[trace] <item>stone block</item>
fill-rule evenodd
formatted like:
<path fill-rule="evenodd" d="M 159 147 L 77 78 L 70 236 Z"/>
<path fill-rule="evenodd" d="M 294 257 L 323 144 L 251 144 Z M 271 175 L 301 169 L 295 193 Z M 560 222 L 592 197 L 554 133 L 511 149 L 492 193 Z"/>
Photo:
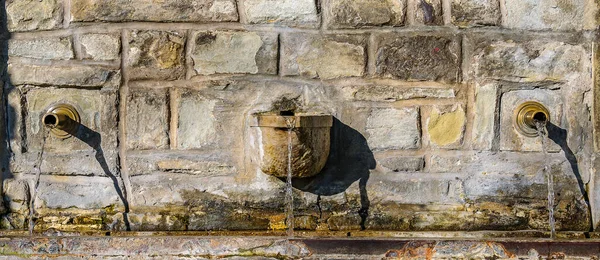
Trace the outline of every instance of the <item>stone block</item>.
<path fill-rule="evenodd" d="M 327 28 L 358 28 L 368 26 L 382 26 L 386 25 L 393 26 L 400 26 L 404 25 L 406 9 L 406 0 L 399 1 L 389 0 L 376 1 L 362 0 L 329 0 L 323 2 L 326 15 L 328 15 Z"/>
<path fill-rule="evenodd" d="M 466 120 L 465 111 L 461 105 L 455 105 L 453 106 L 448 106 L 444 107 L 434 106 L 427 121 L 427 131 L 430 143 L 435 147 L 444 148 L 459 148 L 462 142 L 463 138 Z"/>
<path fill-rule="evenodd" d="M 235 0 L 207 0 L 203 1 L 183 0 L 169 0 L 157 2 L 151 2 L 143 0 L 118 0 L 109 2 L 102 0 L 73 0 L 71 3 L 71 22 L 89 22 L 100 21 L 115 22 L 138 21 L 167 22 L 219 22 L 238 21 L 238 15 Z"/>
<path fill-rule="evenodd" d="M 366 38 L 362 35 L 347 35 L 325 36 L 313 34 L 289 34 L 284 37 L 282 47 L 282 74 L 290 76 L 300 75 L 312 78 L 329 79 L 348 77 L 358 77 L 363 76 L 365 72 L 366 56 Z"/>
<path fill-rule="evenodd" d="M 65 66 L 58 65 L 48 66 L 29 65 L 14 63 L 10 63 L 8 67 L 8 72 L 10 75 L 11 84 L 16 85 L 40 85 L 45 86 L 49 85 L 62 86 L 71 86 L 89 88 L 101 87 L 107 89 L 112 89 L 117 90 L 121 83 L 121 74 L 119 70 L 100 66 L 73 65 Z"/>
<path fill-rule="evenodd" d="M 408 173 L 404 174 L 390 173 L 380 173 L 378 174 L 372 174 L 369 178 L 366 189 L 370 200 L 377 203 L 372 204 L 382 205 L 389 203 L 415 205 L 454 205 L 463 203 L 464 188 L 460 181 L 450 176 L 431 175 L 425 176 L 421 173 Z M 359 189 L 354 189 L 352 185 L 347 191 L 347 196 L 351 196 L 360 199 Z"/>
<path fill-rule="evenodd" d="M 3 201 L 6 203 L 5 206 L 10 212 L 16 213 L 27 214 L 29 209 L 30 195 L 30 190 L 29 186 L 27 182 L 23 180 L 8 179 L 3 181 Z"/>
<path fill-rule="evenodd" d="M 195 35 L 194 44 L 191 57 L 194 64 L 194 68 L 197 74 L 204 75 L 226 73 L 230 74 L 241 73 L 246 73 L 253 74 L 262 73 L 275 74 L 277 70 L 277 63 L 278 43 L 276 34 L 266 34 L 260 35 L 254 32 L 210 32 L 199 32 Z"/>
<path fill-rule="evenodd" d="M 564 156 L 558 154 L 554 154 L 548 158 L 544 158 L 543 154 L 531 153 L 524 157 L 522 153 L 504 152 L 482 152 L 478 151 L 468 152 L 457 152 L 453 154 L 433 154 L 428 163 L 428 168 L 431 173 L 458 173 L 467 176 L 474 174 L 480 174 L 484 176 L 488 174 L 502 174 L 507 176 L 511 174 L 515 174 L 529 176 L 534 176 L 540 172 L 544 165 L 549 163 L 558 164 L 564 161 Z"/>
<path fill-rule="evenodd" d="M 536 101 L 544 105 L 550 111 L 550 122 L 561 127 L 563 101 L 559 92 L 545 89 L 536 89 L 532 90 L 522 90 L 512 91 L 502 94 L 500 116 L 500 149 L 511 151 L 542 151 L 542 139 L 539 137 L 528 137 L 520 134 L 514 126 L 514 110 L 521 104 L 527 101 Z M 555 142 L 549 141 L 546 147 L 548 151 L 560 151 L 560 147 Z"/>
<path fill-rule="evenodd" d="M 6 3 L 6 14 L 8 29 L 10 31 L 21 31 L 46 30 L 58 28 L 62 26 L 63 16 L 63 8 L 62 1 L 56 0 L 8 0 Z"/>
<path fill-rule="evenodd" d="M 40 37 L 33 39 L 13 39 L 9 41 L 9 45 L 8 52 L 9 56 L 32 58 L 38 59 L 61 60 L 66 60 L 73 59 L 74 57 L 71 40 L 71 37 Z"/>
<path fill-rule="evenodd" d="M 569 78 L 574 73 L 579 73 L 584 71 L 584 64 L 583 60 L 587 57 L 585 50 L 582 46 L 559 42 L 550 42 L 536 41 L 522 42 L 506 41 L 488 42 L 485 40 L 479 44 L 475 51 L 472 61 L 475 76 L 498 79 L 503 79 L 516 82 L 523 81 L 541 81 L 548 80 L 555 81 Z"/>
<path fill-rule="evenodd" d="M 186 92 L 181 95 L 179 106 L 179 111 L 177 135 L 178 148 L 183 149 L 195 149 L 204 147 L 208 145 L 212 145 L 217 139 L 218 128 L 214 112 L 217 101 L 208 99 L 197 93 L 191 92 Z"/>
<path fill-rule="evenodd" d="M 118 60 L 120 58 L 121 46 L 121 39 L 120 34 L 105 34 L 92 33 L 88 34 L 84 34 L 79 36 L 79 40 L 81 45 L 82 59 L 86 59 L 102 61 Z"/>
<path fill-rule="evenodd" d="M 185 33 L 176 31 L 132 31 L 130 36 L 128 57 L 126 64 L 130 71 L 130 79 L 155 79 L 174 80 L 183 78 L 185 75 L 184 57 Z"/>
<path fill-rule="evenodd" d="M 500 3 L 499 0 L 453 0 L 451 4 L 452 19 L 452 23 L 460 27 L 473 26 L 495 26 L 500 25 L 501 19 Z"/>
<path fill-rule="evenodd" d="M 367 134 L 367 141 L 371 149 L 414 149 L 419 148 L 421 143 L 420 139 L 421 135 L 419 127 L 419 109 L 415 107 L 396 109 L 373 109 L 368 117 L 366 130 Z"/>
<path fill-rule="evenodd" d="M 460 58 L 461 54 L 460 43 L 460 39 L 453 37 L 425 36 L 405 36 L 405 34 L 389 33 L 391 34 L 383 34 L 377 37 L 376 74 L 381 77 L 413 81 L 437 81 L 453 83 L 459 81 L 460 69 Z"/>
<path fill-rule="evenodd" d="M 169 147 L 169 113 L 167 89 L 131 89 L 128 96 L 126 121 L 127 137 L 127 145 L 129 149 L 139 150 L 154 149 L 165 149 Z"/>
<path fill-rule="evenodd" d="M 86 127 L 80 127 L 76 137 L 65 139 L 60 139 L 50 135 L 46 138 L 44 148 L 45 153 L 69 154 L 75 156 L 86 151 L 91 152 L 95 150 L 90 146 L 100 144 L 106 153 L 116 149 L 117 121 L 118 110 L 117 109 L 117 96 L 115 92 L 107 91 L 80 89 L 54 88 L 44 88 L 29 90 L 26 95 L 26 108 L 28 112 L 25 119 L 27 152 L 40 152 L 46 130 L 41 121 L 42 116 L 51 105 L 62 102 L 73 105 L 79 113 L 81 120 L 81 124 Z"/>
<path fill-rule="evenodd" d="M 369 85 L 365 86 L 349 86 L 341 88 L 341 92 L 345 98 L 349 100 L 364 101 L 391 102 L 413 99 L 442 99 L 455 98 L 455 90 L 450 88 L 428 87 L 390 86 L 386 85 Z"/>
<path fill-rule="evenodd" d="M 244 10 L 247 22 L 253 24 L 279 24 L 293 27 L 312 28 L 318 27 L 320 21 L 316 4 L 316 2 L 311 0 L 244 0 L 243 3 Z"/>
<path fill-rule="evenodd" d="M 414 5 L 413 10 L 416 10 L 414 14 L 414 23 L 420 25 L 444 25 L 443 16 L 443 11 L 442 4 L 441 0 L 419 0 L 411 2 Z"/>
<path fill-rule="evenodd" d="M 206 153 L 190 153 L 186 151 L 178 152 L 170 151 L 156 151 L 152 153 L 140 153 L 128 154 L 127 161 L 128 172 L 130 176 L 146 175 L 168 173 L 184 174 L 189 176 L 210 177 L 227 176 L 236 174 L 238 169 L 229 154 L 225 153 L 215 154 L 214 150 L 207 151 Z"/>
<path fill-rule="evenodd" d="M 581 0 L 574 1 L 556 0 L 548 0 L 544 1 L 532 0 L 506 0 L 506 27 L 515 29 L 538 30 L 579 30 L 583 29 L 585 8 L 585 1 Z"/>
<path fill-rule="evenodd" d="M 495 83 L 483 83 L 477 82 L 475 88 L 475 100 L 473 125 L 472 140 L 472 148 L 480 150 L 491 150 L 494 142 L 495 135 L 494 130 L 497 123 L 498 105 L 498 85 Z"/>
<path fill-rule="evenodd" d="M 33 173 L 37 171 L 38 157 L 43 145 L 44 155 L 40 170 L 46 174 L 75 175 L 96 175 L 103 176 L 116 173 L 118 156 L 117 151 L 117 120 L 118 112 L 116 102 L 117 96 L 115 92 L 95 90 L 43 88 L 29 90 L 24 97 L 27 114 L 21 119 L 26 127 L 23 131 L 23 154 L 14 154 L 14 163 L 10 164 L 10 170 L 15 173 Z M 43 141 L 47 131 L 41 122 L 42 116 L 50 106 L 57 103 L 65 103 L 73 105 L 80 115 L 82 125 L 78 129 L 74 136 L 63 140 L 49 133 Z"/>
<path fill-rule="evenodd" d="M 192 175 L 198 175 L 206 177 L 215 176 L 223 176 L 230 175 L 236 172 L 236 168 L 228 164 L 222 162 L 214 161 L 201 161 L 181 159 L 173 159 L 171 160 L 166 160 L 158 161 L 157 164 L 158 170 L 166 172 L 180 173 L 184 173 Z"/>
<path fill-rule="evenodd" d="M 37 208 L 67 209 L 72 207 L 82 209 L 98 209 L 116 205 L 121 205 L 122 203 L 113 182 L 111 178 L 99 177 L 78 177 L 44 176 L 40 179 L 35 206 Z"/>
<path fill-rule="evenodd" d="M 395 172 L 417 172 L 422 170 L 425 164 L 423 157 L 416 157 L 398 156 L 393 157 L 386 157 L 377 159 L 377 164 L 390 171 Z"/>

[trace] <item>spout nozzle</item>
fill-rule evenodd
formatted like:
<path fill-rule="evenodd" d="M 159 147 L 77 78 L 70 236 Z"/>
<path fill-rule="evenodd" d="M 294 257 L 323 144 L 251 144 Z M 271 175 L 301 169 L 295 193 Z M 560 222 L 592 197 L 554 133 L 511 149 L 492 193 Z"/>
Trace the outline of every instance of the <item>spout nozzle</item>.
<path fill-rule="evenodd" d="M 69 120 L 69 118 L 62 115 L 52 113 L 48 113 L 43 116 L 42 121 L 45 127 L 52 129 L 56 128 L 60 129 L 62 125 L 65 125 L 65 121 Z"/>
<path fill-rule="evenodd" d="M 50 129 L 51 133 L 60 138 L 67 138 L 71 136 L 77 130 L 80 120 L 79 114 L 72 105 L 64 104 L 59 104 L 49 108 L 46 113 L 42 117 L 42 123 L 46 128 Z"/>
<path fill-rule="evenodd" d="M 547 108 L 540 103 L 534 101 L 530 101 L 522 104 L 515 110 L 515 128 L 522 134 L 526 136 L 533 137 L 538 136 L 538 129 L 537 129 L 540 124 L 545 125 L 550 121 L 550 114 Z"/>
<path fill-rule="evenodd" d="M 547 115 L 543 112 L 536 112 L 533 116 L 533 121 L 542 122 L 547 122 Z"/>

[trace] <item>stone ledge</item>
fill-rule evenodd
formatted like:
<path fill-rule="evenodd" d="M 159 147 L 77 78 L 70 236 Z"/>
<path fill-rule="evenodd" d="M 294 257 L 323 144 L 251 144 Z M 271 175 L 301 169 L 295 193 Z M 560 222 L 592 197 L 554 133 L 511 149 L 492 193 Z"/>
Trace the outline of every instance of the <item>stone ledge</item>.
<path fill-rule="evenodd" d="M 0 259 L 44 259 L 48 257 L 82 257 L 96 259 L 124 256 L 181 258 L 182 257 L 200 257 L 201 259 L 231 257 L 237 257 L 267 259 L 323 259 L 335 257 L 341 259 L 351 257 L 359 259 L 400 259 L 407 256 L 418 257 L 420 253 L 431 252 L 436 257 L 472 258 L 501 257 L 512 259 L 534 257 L 560 256 L 564 259 L 594 259 L 600 250 L 600 241 L 594 239 L 570 241 L 555 241 L 543 239 L 454 239 L 450 240 L 438 239 L 406 239 L 392 238 L 384 239 L 368 238 L 358 239 L 336 238 L 296 238 L 288 239 L 284 237 L 262 236 L 183 236 L 183 234 L 174 234 L 175 236 L 72 237 L 8 237 L 0 238 Z"/>

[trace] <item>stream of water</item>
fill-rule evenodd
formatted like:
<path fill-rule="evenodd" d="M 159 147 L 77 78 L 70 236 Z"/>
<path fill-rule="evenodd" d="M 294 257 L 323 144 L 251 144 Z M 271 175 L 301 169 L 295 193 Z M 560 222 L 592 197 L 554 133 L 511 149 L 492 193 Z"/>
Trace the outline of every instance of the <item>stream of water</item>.
<path fill-rule="evenodd" d="M 293 198 L 292 175 L 292 162 L 293 144 L 292 142 L 293 132 L 295 124 L 295 121 L 292 116 L 291 118 L 286 118 L 286 123 L 288 128 L 287 131 L 288 142 L 287 143 L 287 169 L 286 192 L 286 199 L 285 203 L 286 207 L 286 215 L 287 233 L 288 237 L 294 237 L 294 226 L 293 203 Z"/>
<path fill-rule="evenodd" d="M 544 155 L 543 163 L 544 163 L 543 171 L 546 176 L 547 180 L 547 188 L 548 192 L 547 196 L 548 200 L 549 223 L 550 231 L 550 235 L 551 239 L 554 239 L 556 234 L 555 224 L 554 209 L 554 204 L 555 198 L 553 176 L 549 166 L 548 154 L 547 150 L 548 140 L 548 135 L 546 125 L 546 121 L 536 121 L 536 128 L 541 139 L 542 145 L 542 151 Z"/>
<path fill-rule="evenodd" d="M 34 169 L 36 173 L 33 190 L 29 203 L 28 229 L 30 235 L 33 235 L 35 224 L 34 218 L 35 212 L 35 205 L 34 203 L 36 198 L 40 180 L 41 173 L 42 171 L 41 167 L 43 162 L 43 157 L 47 136 L 48 138 L 49 130 L 45 128 L 43 128 L 41 148 L 38 157 L 34 166 Z"/>

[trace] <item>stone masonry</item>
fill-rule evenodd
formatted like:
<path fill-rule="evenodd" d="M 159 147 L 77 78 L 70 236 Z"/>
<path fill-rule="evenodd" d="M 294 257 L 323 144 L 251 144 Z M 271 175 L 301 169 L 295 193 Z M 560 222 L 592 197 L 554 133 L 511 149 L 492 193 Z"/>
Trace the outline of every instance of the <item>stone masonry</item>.
<path fill-rule="evenodd" d="M 599 4 L 592 0 L 171 0 L 156 1 L 52 0 L 6 0 L 3 30 L 3 53 L 2 172 L 0 229 L 25 230 L 29 225 L 29 213 L 33 204 L 35 231 L 282 231 L 293 223 L 294 230 L 326 232 L 367 230 L 374 231 L 549 231 L 547 175 L 554 177 L 554 213 L 557 231 L 593 231 L 600 222 L 600 105 Z M 314 178 L 293 180 L 293 219 L 286 216 L 285 181 L 262 173 L 258 165 L 260 131 L 250 123 L 255 112 L 332 114 L 331 151 L 324 169 Z M 548 127 L 551 139 L 544 148 L 542 139 L 523 136 L 513 126 L 515 108 L 524 101 L 539 101 L 549 109 L 551 123 Z M 40 118 L 49 106 L 59 103 L 71 103 L 81 114 L 82 125 L 75 137 L 62 140 L 47 134 Z M 36 186 L 37 171 L 42 174 Z"/>

